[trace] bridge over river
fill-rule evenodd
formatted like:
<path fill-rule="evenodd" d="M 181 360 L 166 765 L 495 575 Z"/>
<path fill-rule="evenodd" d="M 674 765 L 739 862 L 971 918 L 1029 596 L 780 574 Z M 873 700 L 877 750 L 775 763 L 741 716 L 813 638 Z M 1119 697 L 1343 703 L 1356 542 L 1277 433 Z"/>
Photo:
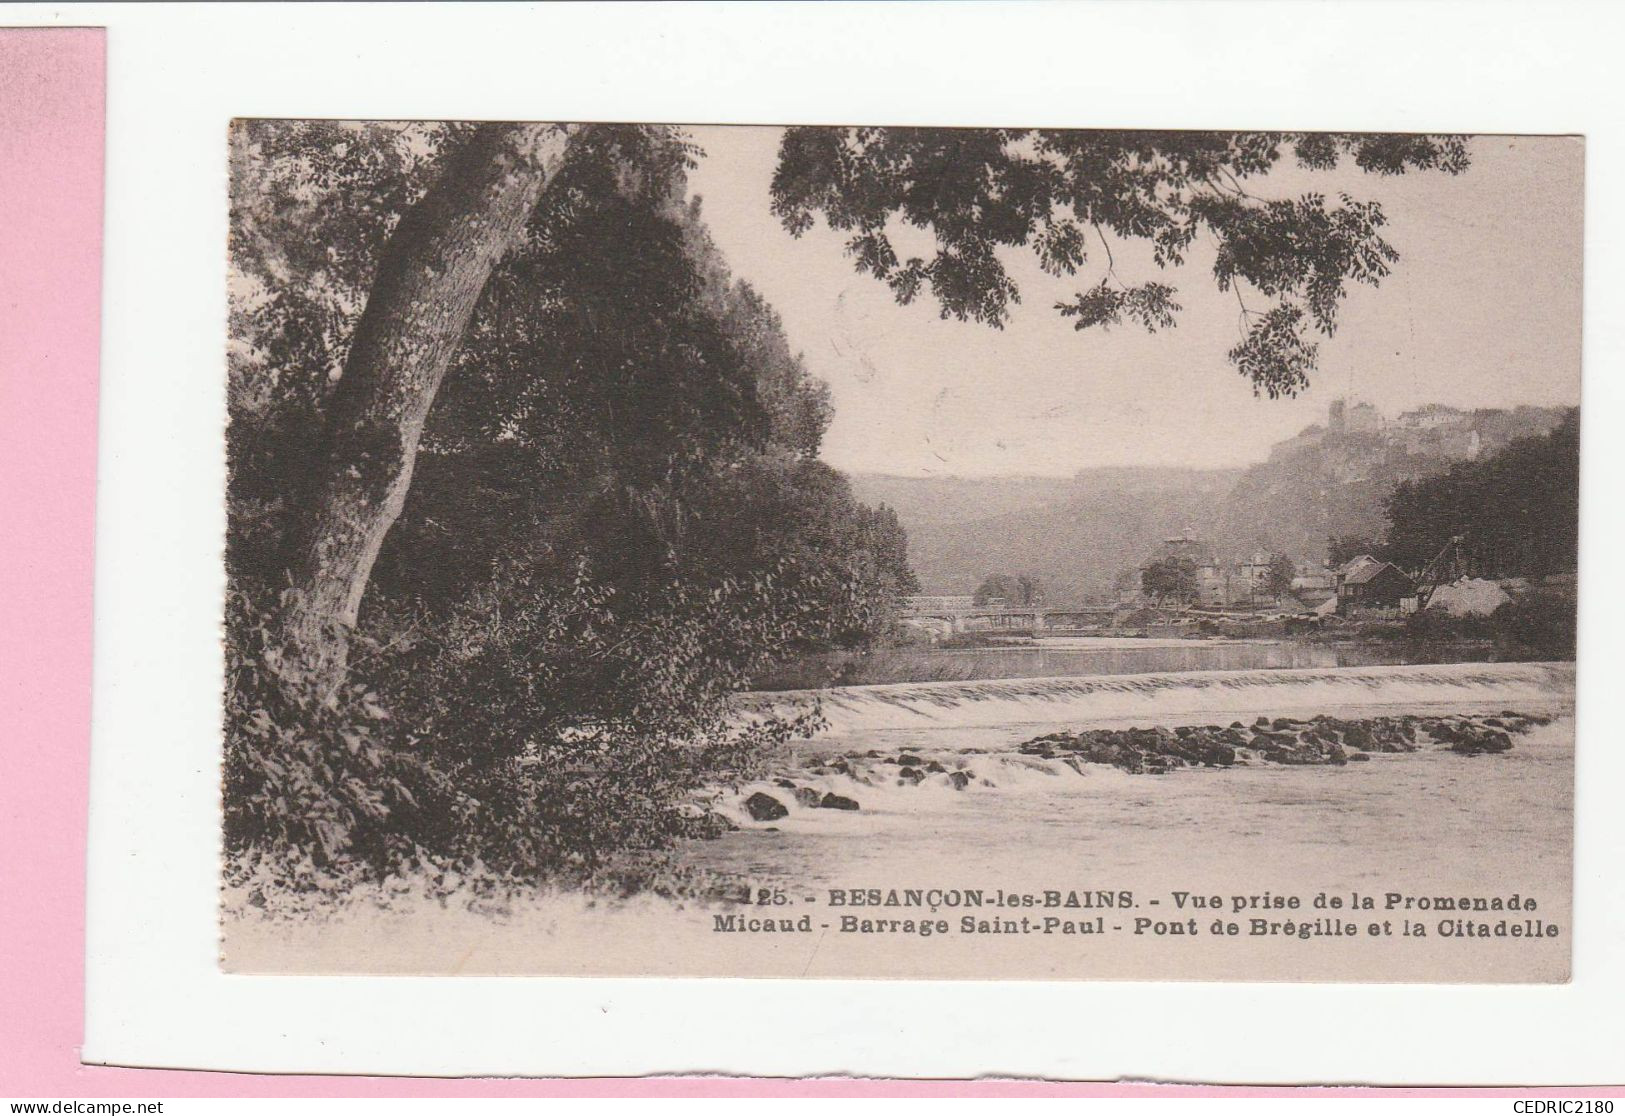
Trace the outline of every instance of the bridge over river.
<path fill-rule="evenodd" d="M 978 604 L 972 596 L 905 596 L 902 615 L 905 620 L 934 621 L 945 624 L 949 632 L 982 631 L 1009 632 L 1013 634 L 1093 629 L 1109 623 L 1117 610 L 1112 606 L 1091 606 L 1056 608 L 1008 605 L 998 599 Z"/>

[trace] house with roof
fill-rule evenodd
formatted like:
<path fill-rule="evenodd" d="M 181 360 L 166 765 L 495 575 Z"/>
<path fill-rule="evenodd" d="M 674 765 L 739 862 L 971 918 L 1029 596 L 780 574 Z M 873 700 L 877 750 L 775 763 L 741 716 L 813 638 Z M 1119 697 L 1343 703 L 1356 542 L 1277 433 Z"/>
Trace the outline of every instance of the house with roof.
<path fill-rule="evenodd" d="M 1254 607 L 1276 603 L 1276 595 L 1269 591 L 1272 558 L 1267 552 L 1255 551 L 1251 556 L 1238 559 L 1211 558 L 1197 565 L 1197 594 L 1199 602 L 1206 607 Z"/>
<path fill-rule="evenodd" d="M 1405 573 L 1392 563 L 1380 560 L 1370 555 L 1361 555 L 1352 559 L 1336 571 L 1336 593 L 1339 613 L 1346 613 L 1353 610 L 1397 610 L 1402 599 L 1415 593 L 1413 582 Z"/>

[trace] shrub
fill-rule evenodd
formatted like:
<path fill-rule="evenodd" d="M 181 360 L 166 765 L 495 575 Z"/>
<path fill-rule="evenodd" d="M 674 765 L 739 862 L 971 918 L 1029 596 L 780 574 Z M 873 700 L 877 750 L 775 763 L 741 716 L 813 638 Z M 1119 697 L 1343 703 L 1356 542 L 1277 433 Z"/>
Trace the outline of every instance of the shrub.
<path fill-rule="evenodd" d="M 1561 586 L 1544 586 L 1531 589 L 1498 607 L 1491 618 L 1497 645 L 1543 658 L 1570 659 L 1575 658 L 1577 643 L 1577 615 L 1576 600 L 1572 590 Z"/>
<path fill-rule="evenodd" d="M 223 783 L 225 848 L 234 857 L 256 850 L 271 854 L 292 876 L 313 869 L 332 871 L 342 864 L 368 865 L 379 871 L 412 855 L 413 817 L 440 816 L 453 820 L 467 815 L 473 804 L 426 755 L 401 746 L 387 711 L 365 681 L 354 681 L 325 703 L 286 674 L 270 631 L 271 610 L 240 591 L 231 596 L 227 621 Z"/>
<path fill-rule="evenodd" d="M 1426 643 L 1443 643 L 1462 640 L 1478 640 L 1491 638 L 1493 627 L 1489 617 L 1472 615 L 1458 616 L 1437 608 L 1418 611 L 1407 616 L 1404 623 L 1404 636 L 1408 641 Z"/>
<path fill-rule="evenodd" d="M 1497 608 L 1492 614 L 1456 616 L 1438 609 L 1427 609 L 1405 618 L 1404 635 L 1409 642 L 1438 643 L 1465 640 L 1494 641 L 1499 657 L 1573 659 L 1576 649 L 1576 600 L 1571 586 L 1549 585 L 1525 590 Z"/>
<path fill-rule="evenodd" d="M 796 623 L 784 614 L 781 588 L 765 577 L 750 585 L 727 579 L 706 587 L 674 582 L 655 597 L 632 603 L 592 579 L 584 563 L 564 586 L 513 573 L 426 629 L 384 642 L 357 635 L 351 657 L 351 681 L 328 703 L 317 702 L 282 675 L 268 632 L 268 611 L 239 600 L 229 627 L 225 789 L 227 849 L 245 872 L 277 875 L 292 892 L 378 881 L 394 874 L 570 884 L 629 878 L 623 853 L 665 850 L 680 838 L 714 832 L 715 823 L 694 800 L 696 787 L 751 776 L 793 737 L 813 733 L 821 721 L 815 708 L 792 718 L 749 720 L 735 717 L 730 698 L 761 651 Z"/>

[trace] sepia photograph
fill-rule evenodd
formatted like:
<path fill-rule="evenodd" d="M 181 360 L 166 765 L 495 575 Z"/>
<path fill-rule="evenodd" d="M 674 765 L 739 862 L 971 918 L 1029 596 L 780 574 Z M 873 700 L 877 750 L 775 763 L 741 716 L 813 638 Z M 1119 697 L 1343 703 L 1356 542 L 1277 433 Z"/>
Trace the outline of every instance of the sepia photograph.
<path fill-rule="evenodd" d="M 233 973 L 941 979 L 1563 983 L 1571 978 L 1584 140 L 1553 135 L 253 119 L 230 123 L 225 439 L 220 968 Z"/>

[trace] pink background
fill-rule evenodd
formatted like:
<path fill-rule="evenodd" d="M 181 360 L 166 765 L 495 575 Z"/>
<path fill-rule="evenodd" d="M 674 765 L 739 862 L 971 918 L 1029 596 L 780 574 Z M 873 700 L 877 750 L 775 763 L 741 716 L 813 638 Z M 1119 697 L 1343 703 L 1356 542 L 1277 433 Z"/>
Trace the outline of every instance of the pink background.
<path fill-rule="evenodd" d="M 468 1080 L 281 1076 L 86 1067 L 78 1062 L 84 1011 L 85 846 L 89 734 L 106 39 L 103 29 L 0 30 L 0 342 L 0 617 L 0 739 L 6 746 L 0 788 L 0 1096 L 14 1098 L 274 1096 L 1004 1096 L 1291 1095 L 1295 1090 L 983 1081 L 748 1080 L 697 1077 L 623 1080 Z M 1517 1090 L 1348 1089 L 1339 1095 L 1513 1096 Z M 1543 1090 L 1538 1095 L 1625 1095 L 1625 1090 Z"/>

